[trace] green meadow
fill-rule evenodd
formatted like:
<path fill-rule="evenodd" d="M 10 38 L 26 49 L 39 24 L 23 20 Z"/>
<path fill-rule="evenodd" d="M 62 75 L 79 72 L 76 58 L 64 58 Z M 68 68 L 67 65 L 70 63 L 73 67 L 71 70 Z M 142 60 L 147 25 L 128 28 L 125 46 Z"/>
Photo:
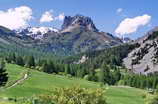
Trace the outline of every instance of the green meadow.
<path fill-rule="evenodd" d="M 66 77 L 66 76 L 55 75 L 47 74 L 42 72 L 36 71 L 32 69 L 29 69 L 29 71 L 30 72 L 28 78 L 19 84 L 13 87 L 9 88 L 1 88 L 0 91 L 0 98 L 12 98 L 29 97 L 40 94 L 44 94 L 49 93 L 55 88 L 62 87 L 67 87 L 78 86 L 88 88 L 99 88 L 100 86 L 100 84 L 95 82 L 87 81 L 83 79 Z M 105 88 L 107 89 L 105 95 L 107 98 L 107 100 L 108 104 L 144 104 L 144 100 L 142 96 L 145 91 L 143 90 L 138 89 L 129 87 L 122 87 L 114 86 L 110 86 Z M 24 72 L 26 72 L 28 69 L 17 65 L 11 64 L 7 64 L 6 67 L 8 69 L 9 77 L 9 83 L 13 82 L 21 78 Z M 15 103 L 11 102 L 0 100 L 0 104 L 13 104 Z"/>

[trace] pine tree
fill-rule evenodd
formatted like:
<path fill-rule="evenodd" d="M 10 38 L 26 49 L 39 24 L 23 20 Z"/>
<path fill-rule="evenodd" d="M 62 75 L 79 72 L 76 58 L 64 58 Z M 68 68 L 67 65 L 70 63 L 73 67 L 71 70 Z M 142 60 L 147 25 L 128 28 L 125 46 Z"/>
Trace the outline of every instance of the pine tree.
<path fill-rule="evenodd" d="M 15 63 L 16 59 L 15 53 L 13 53 L 13 55 L 12 53 L 10 57 L 12 62 Z"/>
<path fill-rule="evenodd" d="M 49 60 L 47 61 L 48 67 L 47 73 L 51 73 L 56 72 L 53 61 L 51 60 Z"/>
<path fill-rule="evenodd" d="M 98 81 L 98 79 L 96 75 L 95 74 L 95 70 L 94 69 L 90 69 L 89 76 L 88 80 L 93 81 Z"/>
<path fill-rule="evenodd" d="M 8 74 L 6 72 L 5 65 L 4 61 L 1 61 L 0 66 L 0 86 L 4 86 L 8 80 L 8 75 L 7 77 Z"/>
<path fill-rule="evenodd" d="M 105 72 L 104 68 L 101 68 L 99 74 L 99 79 L 98 77 L 99 81 L 100 82 L 105 83 Z"/>
<path fill-rule="evenodd" d="M 16 60 L 16 64 L 22 66 L 24 66 L 24 61 L 22 57 L 21 56 L 17 56 Z"/>
<path fill-rule="evenodd" d="M 115 69 L 114 74 L 113 72 L 113 77 L 114 81 L 113 84 L 114 84 L 121 79 L 121 74 L 119 69 Z"/>
<path fill-rule="evenodd" d="M 153 77 L 153 84 L 152 88 L 155 89 L 157 85 L 156 86 L 157 82 L 156 77 Z"/>
<path fill-rule="evenodd" d="M 70 74 L 70 68 L 69 64 L 66 64 L 65 67 L 65 72 L 66 74 Z"/>
<path fill-rule="evenodd" d="M 77 77 L 78 77 L 82 78 L 84 75 L 85 74 L 83 69 L 78 69 L 77 72 Z"/>
<path fill-rule="evenodd" d="M 27 60 L 27 66 L 30 67 L 30 68 L 35 66 L 35 60 L 33 56 L 29 56 Z"/>
<path fill-rule="evenodd" d="M 103 63 L 101 68 L 99 77 L 99 81 L 104 83 L 111 84 L 111 80 L 110 71 L 109 67 L 105 64 Z"/>
<path fill-rule="evenodd" d="M 48 73 L 49 71 L 49 64 L 48 66 L 47 62 L 45 62 L 42 67 L 42 71 Z"/>

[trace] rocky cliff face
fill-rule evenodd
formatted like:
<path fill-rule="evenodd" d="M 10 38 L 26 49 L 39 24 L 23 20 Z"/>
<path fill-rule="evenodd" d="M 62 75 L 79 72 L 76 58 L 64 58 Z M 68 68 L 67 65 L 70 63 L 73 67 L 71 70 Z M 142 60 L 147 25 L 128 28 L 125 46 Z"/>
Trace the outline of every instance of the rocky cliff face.
<path fill-rule="evenodd" d="M 79 27 L 79 26 L 84 28 L 88 30 L 98 32 L 98 30 L 95 26 L 92 20 L 91 19 L 91 18 L 80 15 L 77 15 L 73 17 L 69 16 L 67 16 L 65 17 L 64 22 L 62 26 L 62 30 L 63 30 L 74 27 Z"/>
<path fill-rule="evenodd" d="M 136 42 L 140 44 L 140 47 L 139 47 L 135 49 L 130 53 L 129 53 L 127 58 L 124 59 L 124 64 L 127 68 L 132 70 L 135 73 L 139 73 L 146 74 L 154 72 L 157 72 L 158 70 L 158 28 L 154 28 L 154 29 L 150 31 L 143 37 L 137 40 Z"/>

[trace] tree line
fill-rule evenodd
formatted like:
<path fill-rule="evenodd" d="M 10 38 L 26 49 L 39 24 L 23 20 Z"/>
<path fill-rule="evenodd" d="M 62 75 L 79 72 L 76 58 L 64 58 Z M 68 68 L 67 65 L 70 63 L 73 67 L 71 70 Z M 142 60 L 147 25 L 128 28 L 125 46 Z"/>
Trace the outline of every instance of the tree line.
<path fill-rule="evenodd" d="M 60 59 L 62 60 L 57 60 L 53 58 L 47 58 L 49 57 L 43 58 L 38 58 L 32 55 L 20 55 L 17 53 L 8 53 L 8 54 L 3 56 L 3 57 L 7 63 L 11 63 L 30 68 L 50 74 L 58 74 L 83 78 L 87 80 L 93 81 L 100 82 L 104 84 L 115 85 L 119 84 L 126 85 L 133 87 L 142 88 L 155 88 L 157 87 L 158 79 L 156 75 L 151 74 L 146 76 L 144 75 L 138 75 L 126 73 L 122 73 L 120 69 L 121 66 L 122 68 L 122 59 L 134 48 L 139 46 L 139 44 L 136 44 L 132 45 L 123 45 L 116 47 L 103 51 L 91 52 L 93 53 L 86 54 L 89 58 L 85 63 L 75 64 L 70 61 L 71 60 L 76 60 L 74 55 L 73 59 L 69 58 L 67 61 Z M 78 58 L 78 56 L 75 57 Z"/>

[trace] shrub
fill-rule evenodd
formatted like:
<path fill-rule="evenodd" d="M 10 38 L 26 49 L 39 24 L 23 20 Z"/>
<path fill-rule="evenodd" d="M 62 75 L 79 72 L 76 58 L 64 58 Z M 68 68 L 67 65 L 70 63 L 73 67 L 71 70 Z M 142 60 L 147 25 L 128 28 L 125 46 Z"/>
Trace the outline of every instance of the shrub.
<path fill-rule="evenodd" d="M 90 79 L 89 78 L 89 75 L 85 75 L 84 78 L 86 80 Z"/>
<path fill-rule="evenodd" d="M 50 101 L 48 102 L 54 101 L 58 104 L 107 104 L 106 101 L 105 95 L 104 94 L 105 90 L 100 88 L 101 89 L 90 89 L 77 87 L 74 87 L 70 88 L 58 88 L 54 90 L 53 95 L 41 95 L 40 94 L 39 99 L 43 99 L 45 101 Z"/>
<path fill-rule="evenodd" d="M 68 75 L 64 72 L 60 72 L 57 74 L 64 76 Z"/>
<path fill-rule="evenodd" d="M 105 92 L 105 89 L 101 88 L 95 89 L 91 89 L 76 87 L 73 87 L 69 88 L 57 88 L 51 93 L 53 94 L 46 94 L 37 96 L 30 99 L 26 99 L 22 100 L 23 101 L 19 103 L 21 104 L 107 104 L 106 101 L 105 94 L 104 96 Z"/>
<path fill-rule="evenodd" d="M 158 96 L 154 96 L 153 98 L 149 99 L 149 98 L 146 100 L 146 104 L 158 104 Z"/>
<path fill-rule="evenodd" d="M 124 80 L 119 80 L 121 81 L 118 81 L 117 85 L 124 85 L 125 84 Z"/>
<path fill-rule="evenodd" d="M 152 95 L 148 93 L 147 95 L 146 93 L 146 100 L 145 98 L 146 103 L 144 104 L 158 104 L 158 94 L 157 93 L 153 95 Z"/>
<path fill-rule="evenodd" d="M 71 74 L 67 74 L 66 77 L 71 78 L 72 78 L 72 75 Z"/>

